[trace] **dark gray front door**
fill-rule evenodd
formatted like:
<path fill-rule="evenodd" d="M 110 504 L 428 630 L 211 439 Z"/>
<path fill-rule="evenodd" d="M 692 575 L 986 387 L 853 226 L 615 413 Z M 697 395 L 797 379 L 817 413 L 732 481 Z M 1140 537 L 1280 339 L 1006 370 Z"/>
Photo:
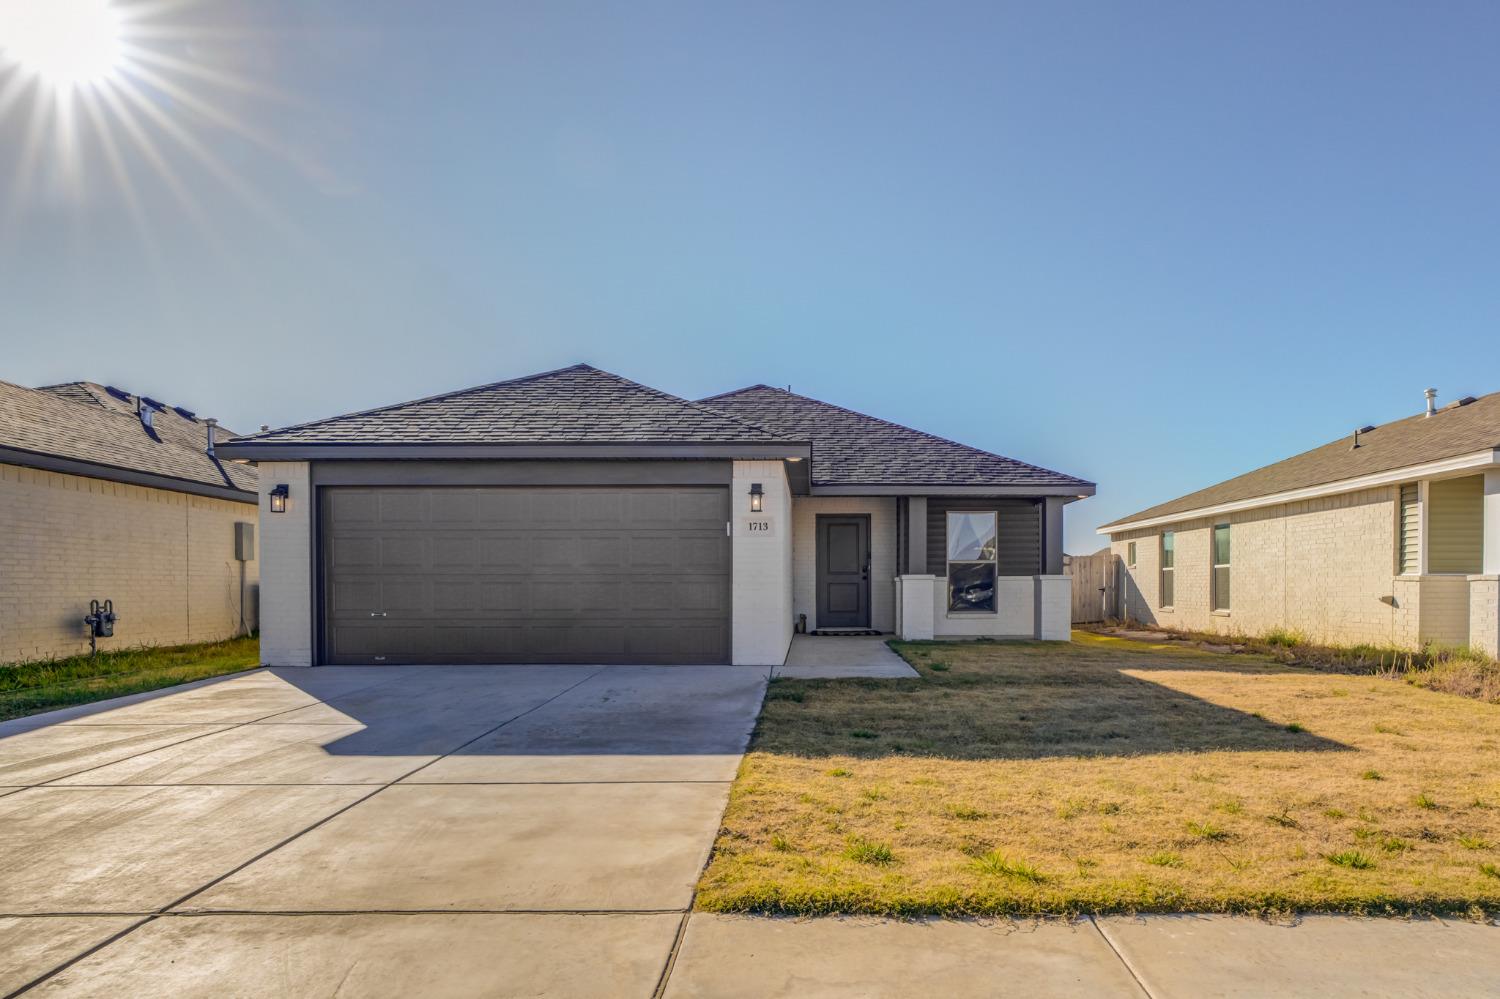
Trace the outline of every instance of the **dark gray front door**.
<path fill-rule="evenodd" d="M 334 664 L 467 663 L 725 663 L 729 662 L 730 540 L 726 535 L 728 492 L 723 487 L 349 487 L 320 489 L 323 661 Z"/>
<path fill-rule="evenodd" d="M 870 584 L 869 517 L 862 515 L 819 515 L 816 524 L 817 546 L 817 628 L 868 628 L 870 624 Z"/>

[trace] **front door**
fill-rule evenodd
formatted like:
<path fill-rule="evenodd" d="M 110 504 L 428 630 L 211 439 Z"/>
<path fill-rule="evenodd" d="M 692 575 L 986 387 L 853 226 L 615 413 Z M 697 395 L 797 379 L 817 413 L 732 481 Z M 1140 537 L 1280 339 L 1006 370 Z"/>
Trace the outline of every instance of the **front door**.
<path fill-rule="evenodd" d="M 819 515 L 817 519 L 817 628 L 870 628 L 870 524 L 868 515 Z"/>

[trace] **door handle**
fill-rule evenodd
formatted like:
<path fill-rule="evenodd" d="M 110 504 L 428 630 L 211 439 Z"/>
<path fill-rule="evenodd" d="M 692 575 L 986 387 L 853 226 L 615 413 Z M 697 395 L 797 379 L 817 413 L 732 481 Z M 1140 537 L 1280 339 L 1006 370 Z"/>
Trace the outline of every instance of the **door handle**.
<path fill-rule="evenodd" d="M 385 612 L 370 612 L 370 618 L 384 618 L 387 616 Z"/>

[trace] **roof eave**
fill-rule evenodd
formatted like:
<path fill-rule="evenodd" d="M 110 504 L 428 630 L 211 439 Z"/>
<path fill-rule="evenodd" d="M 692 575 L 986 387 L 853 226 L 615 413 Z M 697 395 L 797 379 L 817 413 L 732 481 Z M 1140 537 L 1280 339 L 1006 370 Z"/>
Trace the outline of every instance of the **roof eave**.
<path fill-rule="evenodd" d="M 811 459 L 811 444 L 799 442 L 662 442 L 489 444 L 458 443 L 332 443 L 276 442 L 243 440 L 217 445 L 216 451 L 229 457 L 251 461 L 534 459 L 733 459 L 748 460 Z"/>
<path fill-rule="evenodd" d="M 36 468 L 42 470 L 134 485 L 253 504 L 258 502 L 257 491 L 205 482 L 36 452 L 0 445 L 0 463 Z"/>
<path fill-rule="evenodd" d="M 1134 517 L 1103 525 L 1095 530 L 1098 535 L 1107 536 L 1186 521 L 1378 487 L 1415 479 L 1444 476 L 1500 464 L 1500 448 L 1493 448 L 1317 485 L 1149 517 Z"/>

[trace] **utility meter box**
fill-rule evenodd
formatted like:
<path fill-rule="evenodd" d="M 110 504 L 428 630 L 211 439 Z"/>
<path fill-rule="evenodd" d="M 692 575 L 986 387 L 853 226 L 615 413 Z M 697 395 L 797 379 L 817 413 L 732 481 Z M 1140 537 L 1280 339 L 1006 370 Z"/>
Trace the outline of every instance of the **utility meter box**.
<path fill-rule="evenodd" d="M 255 560 L 255 524 L 250 522 L 235 522 L 235 560 L 242 562 L 247 562 Z"/>

